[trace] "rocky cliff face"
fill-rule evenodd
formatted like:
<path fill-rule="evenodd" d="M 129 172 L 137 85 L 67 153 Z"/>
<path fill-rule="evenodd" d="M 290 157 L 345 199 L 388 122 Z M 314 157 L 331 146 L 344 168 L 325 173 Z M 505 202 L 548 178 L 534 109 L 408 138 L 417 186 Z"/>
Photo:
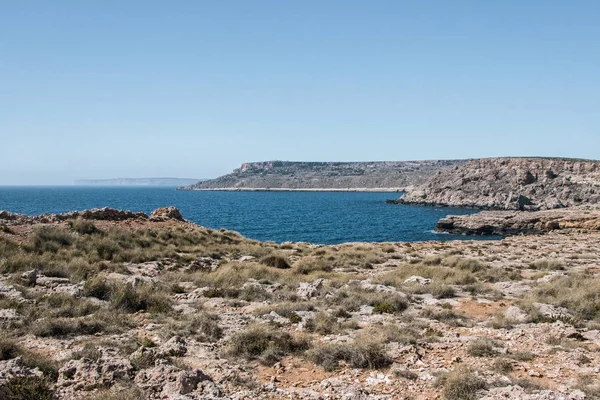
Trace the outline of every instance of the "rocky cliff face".
<path fill-rule="evenodd" d="M 546 158 L 490 158 L 472 160 L 463 165 L 439 172 L 427 183 L 405 194 L 399 199 L 398 203 L 450 206 L 473 207 L 487 209 L 527 210 L 541 210 L 575 206 L 579 205 L 600 203 L 600 162 L 587 160 Z"/>
<path fill-rule="evenodd" d="M 335 190 L 370 189 L 384 188 L 389 189 L 403 189 L 410 186 L 422 184 L 438 171 L 464 164 L 466 160 L 432 160 L 428 161 L 380 162 L 297 162 L 275 161 L 244 163 L 230 174 L 214 179 L 181 188 L 185 190 L 227 190 L 236 189 L 243 190 L 260 189 L 264 190 L 273 189 L 331 189 Z"/>

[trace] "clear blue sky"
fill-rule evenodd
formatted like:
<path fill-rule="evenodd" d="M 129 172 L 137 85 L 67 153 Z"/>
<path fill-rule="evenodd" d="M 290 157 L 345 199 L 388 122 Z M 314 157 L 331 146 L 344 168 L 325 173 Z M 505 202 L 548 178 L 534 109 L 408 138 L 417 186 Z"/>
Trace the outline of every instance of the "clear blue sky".
<path fill-rule="evenodd" d="M 534 155 L 600 158 L 600 1 L 507 0 L 341 1 L 326 0 L 270 1 L 152 1 L 60 1 L 0 0 L 0 184 L 69 184 L 73 179 L 154 176 L 213 177 L 227 172 L 242 162 L 274 159 L 323 161 L 396 160 Z"/>

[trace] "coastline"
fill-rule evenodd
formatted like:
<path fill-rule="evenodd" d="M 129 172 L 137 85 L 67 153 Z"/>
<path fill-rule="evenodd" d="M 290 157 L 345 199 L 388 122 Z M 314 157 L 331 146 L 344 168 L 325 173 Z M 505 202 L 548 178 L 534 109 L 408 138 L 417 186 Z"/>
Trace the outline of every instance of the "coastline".
<path fill-rule="evenodd" d="M 263 192 L 261 191 L 270 192 L 404 192 L 410 189 L 410 187 L 401 187 L 397 188 L 232 188 L 186 189 L 179 188 L 176 190 L 193 191 L 220 191 L 243 192 Z"/>

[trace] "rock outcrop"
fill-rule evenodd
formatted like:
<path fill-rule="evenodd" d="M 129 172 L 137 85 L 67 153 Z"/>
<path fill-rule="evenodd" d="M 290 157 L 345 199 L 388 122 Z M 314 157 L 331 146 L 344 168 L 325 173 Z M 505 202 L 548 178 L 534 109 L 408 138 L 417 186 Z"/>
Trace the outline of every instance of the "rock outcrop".
<path fill-rule="evenodd" d="M 88 220 L 109 221 L 116 222 L 130 220 L 150 220 L 156 222 L 171 220 L 184 221 L 180 212 L 176 207 L 170 206 L 169 207 L 159 208 L 153 211 L 150 217 L 145 213 L 126 210 L 120 210 L 107 207 L 80 211 L 75 211 L 57 214 L 44 214 L 36 216 L 30 216 L 23 214 L 18 214 L 3 210 L 0 210 L 0 224 L 5 225 L 21 225 L 43 223 L 53 223 L 80 218 Z"/>
<path fill-rule="evenodd" d="M 593 206 L 589 205 L 559 209 L 530 212 L 512 211 L 484 211 L 470 215 L 453 215 L 440 219 L 436 227 L 436 231 L 470 235 L 500 235 L 505 236 L 519 234 L 541 234 L 556 230 L 575 229 L 590 231 L 596 231 L 600 229 L 600 206 Z"/>
<path fill-rule="evenodd" d="M 377 162 L 298 162 L 276 161 L 245 163 L 230 174 L 181 188 L 185 190 L 307 190 L 315 189 L 338 190 L 377 189 L 391 189 L 398 190 L 424 183 L 437 172 L 445 169 L 464 164 L 467 160 L 430 160 L 428 161 Z"/>
<path fill-rule="evenodd" d="M 439 172 L 427 183 L 406 193 L 397 201 L 398 203 L 445 206 L 468 207 L 487 209 L 528 210 L 542 210 L 600 203 L 600 162 L 587 160 L 548 158 L 490 158 L 472 160 L 463 165 Z"/>
<path fill-rule="evenodd" d="M 185 221 L 179 210 L 176 207 L 170 206 L 168 207 L 158 208 L 152 212 L 150 216 L 150 220 L 155 221 L 163 221 L 170 220 Z"/>

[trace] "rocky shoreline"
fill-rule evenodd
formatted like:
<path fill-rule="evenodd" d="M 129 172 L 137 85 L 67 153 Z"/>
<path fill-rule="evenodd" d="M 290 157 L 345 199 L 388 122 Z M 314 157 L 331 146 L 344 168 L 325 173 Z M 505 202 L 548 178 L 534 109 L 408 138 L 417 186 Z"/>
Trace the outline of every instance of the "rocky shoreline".
<path fill-rule="evenodd" d="M 436 226 L 435 231 L 469 235 L 497 235 L 504 236 L 525 234 L 530 235 L 537 235 L 555 231 L 567 230 L 592 231 L 600 231 L 600 206 L 580 206 L 570 208 L 530 212 L 520 211 L 482 211 L 476 214 L 466 215 L 453 215 L 440 219 Z"/>

